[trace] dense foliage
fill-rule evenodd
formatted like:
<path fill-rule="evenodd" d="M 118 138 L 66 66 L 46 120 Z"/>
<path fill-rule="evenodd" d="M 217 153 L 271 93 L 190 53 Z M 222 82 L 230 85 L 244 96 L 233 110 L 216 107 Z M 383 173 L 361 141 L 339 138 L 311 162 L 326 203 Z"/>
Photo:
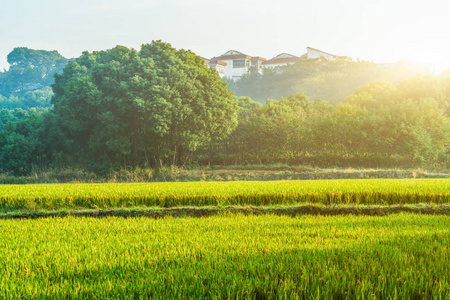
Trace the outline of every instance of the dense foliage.
<path fill-rule="evenodd" d="M 50 101 L 53 94 L 50 85 L 54 83 L 54 73 L 61 73 L 68 60 L 55 51 L 35 50 L 22 47 L 16 48 L 7 56 L 7 60 L 10 65 L 8 70 L 0 73 L 0 108 L 13 109 L 17 108 L 26 109 L 34 107 L 51 107 Z"/>
<path fill-rule="evenodd" d="M 93 184 L 74 185 L 70 184 L 35 185 L 8 185 L 0 186 L 0 210 L 7 211 L 22 209 L 48 209 L 105 208 L 136 207 L 144 206 L 151 207 L 205 206 L 250 205 L 289 205 L 311 203 L 330 205 L 351 204 L 382 205 L 427 203 L 445 204 L 450 202 L 450 187 L 448 179 L 407 179 L 403 180 L 371 179 L 363 180 L 280 181 L 203 182 L 179 183 Z"/>
<path fill-rule="evenodd" d="M 156 220 L 145 218 L 51 218 L 35 220 L 0 220 L 0 269 L 3 275 L 0 281 L 0 298 L 96 299 L 100 298 L 209 299 L 373 299 L 446 299 L 450 297 L 450 252 L 449 217 L 403 214 L 383 217 L 338 216 L 334 217 L 303 216 L 299 218 L 270 216 L 228 216 L 205 218 L 167 218 Z"/>
<path fill-rule="evenodd" d="M 80 57 L 69 62 L 56 52 L 17 48 L 7 56 L 12 68 L 0 74 L 1 89 L 4 94 L 0 98 L 0 171 L 18 175 L 30 174 L 31 170 L 74 166 L 101 174 L 117 169 L 154 168 L 174 165 L 192 167 L 201 165 L 254 164 L 305 164 L 322 167 L 416 167 L 445 170 L 450 169 L 450 77 L 444 72 L 439 76 L 419 75 L 391 84 L 417 71 L 406 64 L 382 65 L 365 62 L 320 62 L 316 60 L 303 60 L 294 65 L 265 70 L 263 75 L 250 73 L 237 82 L 230 82 L 228 86 L 239 94 L 250 94 L 257 100 L 269 96 L 280 100 L 266 99 L 264 106 L 248 97 L 234 97 L 215 71 L 207 68 L 200 57 L 189 51 L 173 49 L 170 45 L 158 41 L 144 46 L 138 51 L 119 46 L 108 51 L 86 52 Z M 56 72 L 53 91 L 47 85 L 53 81 L 52 72 Z M 243 92 L 246 88 L 260 94 Z M 341 102 L 335 107 L 329 103 Z M 373 79 L 385 79 L 367 83 Z M 53 96 L 53 108 L 49 100 Z"/>
<path fill-rule="evenodd" d="M 238 96 L 247 96 L 258 102 L 263 103 L 268 99 L 277 99 L 302 92 L 310 99 L 321 99 L 333 105 L 343 102 L 348 95 L 352 94 L 354 90 L 372 81 L 382 80 L 395 84 L 419 73 L 431 74 L 426 68 L 419 67 L 407 62 L 402 61 L 392 64 L 380 64 L 364 61 L 351 62 L 345 61 L 328 61 L 321 59 L 309 60 L 303 59 L 297 61 L 294 65 L 281 66 L 274 68 L 264 68 L 262 74 L 254 71 L 244 75 L 237 81 L 225 78 L 229 84 L 229 88 Z"/>
<path fill-rule="evenodd" d="M 9 70 L 2 73 L 0 73 L 0 94 L 7 96 L 17 94 L 31 90 L 35 90 L 50 86 L 54 81 L 53 74 L 57 73 L 61 73 L 68 60 L 55 51 L 35 50 L 22 47 L 23 48 L 16 48 L 7 56 L 7 60 L 10 65 Z"/>
<path fill-rule="evenodd" d="M 84 54 L 67 65 L 62 75 L 57 75 L 54 87 L 55 95 L 53 99 L 55 113 L 61 119 L 69 140 L 73 141 L 73 153 L 84 155 L 89 162 L 105 169 L 141 165 L 183 164 L 190 159 L 198 147 L 222 140 L 236 127 L 236 114 L 237 106 L 230 92 L 214 71 L 206 67 L 202 59 L 190 51 L 176 50 L 169 45 L 161 42 L 143 45 L 140 51 L 118 46 L 110 50 Z"/>
<path fill-rule="evenodd" d="M 341 104 L 335 107 L 321 100 L 310 101 L 304 94 L 299 94 L 283 97 L 279 101 L 269 100 L 262 106 L 245 97 L 240 97 L 239 124 L 227 144 L 222 146 L 222 163 L 226 162 L 235 164 L 284 162 L 294 164 L 312 164 L 322 166 L 355 166 L 378 167 L 407 166 L 431 166 L 435 164 L 449 164 L 450 138 L 450 78 L 442 79 L 431 76 L 417 76 L 402 82 L 395 86 L 389 83 L 379 81 L 370 83 L 358 89 Z"/>
<path fill-rule="evenodd" d="M 0 95 L 0 108 L 13 110 L 14 109 L 23 109 L 25 110 L 31 108 L 46 108 L 51 107 L 51 99 L 53 95 L 52 89 L 49 87 L 44 87 L 44 88 L 31 91 L 27 91 L 23 93 L 16 95 L 13 94 L 8 97 Z"/>
<path fill-rule="evenodd" d="M 27 110 L 16 109 L 11 111 L 4 109 L 0 111 L 0 143 L 0 169 L 10 172 L 15 175 L 28 174 L 37 166 L 42 167 L 47 167 L 50 165 L 54 167 L 59 165 L 61 153 L 68 150 L 69 144 L 65 138 L 61 130 L 60 123 L 57 118 L 49 109 L 39 108 L 34 108 Z"/>

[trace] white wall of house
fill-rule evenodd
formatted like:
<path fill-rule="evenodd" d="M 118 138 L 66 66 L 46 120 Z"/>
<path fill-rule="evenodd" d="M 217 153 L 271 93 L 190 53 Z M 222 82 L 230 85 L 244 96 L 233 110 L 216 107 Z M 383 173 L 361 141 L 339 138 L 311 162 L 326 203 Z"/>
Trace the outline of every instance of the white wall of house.
<path fill-rule="evenodd" d="M 224 73 L 224 66 L 219 64 L 207 62 L 205 62 L 205 63 L 208 68 L 216 70 L 221 78 L 225 76 Z"/>
<path fill-rule="evenodd" d="M 224 67 L 224 76 L 235 79 L 235 80 L 239 79 L 242 75 L 246 74 L 249 70 L 250 63 L 248 59 L 240 59 L 232 60 L 234 59 L 231 59 L 227 60 L 220 60 L 228 64 Z M 243 65 L 242 67 L 237 67 L 240 66 Z"/>
<path fill-rule="evenodd" d="M 224 66 L 220 64 L 210 64 L 210 66 L 209 67 L 216 70 L 221 78 L 225 76 L 225 66 Z"/>
<path fill-rule="evenodd" d="M 225 66 L 218 64 L 217 64 L 215 68 L 218 72 L 221 77 L 223 77 L 225 72 Z"/>
<path fill-rule="evenodd" d="M 251 63 L 251 68 L 256 69 L 261 75 L 262 73 L 262 71 L 264 67 L 263 62 L 265 61 L 261 59 L 252 59 L 250 65 Z"/>

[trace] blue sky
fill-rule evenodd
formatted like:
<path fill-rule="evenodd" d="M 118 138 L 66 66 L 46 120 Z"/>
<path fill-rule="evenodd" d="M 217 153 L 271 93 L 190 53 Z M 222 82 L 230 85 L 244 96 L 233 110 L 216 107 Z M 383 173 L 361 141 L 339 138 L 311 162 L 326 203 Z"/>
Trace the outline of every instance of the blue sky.
<path fill-rule="evenodd" d="M 270 58 L 282 52 L 298 55 L 305 53 L 308 46 L 339 55 L 379 62 L 393 62 L 404 59 L 418 62 L 431 67 L 437 72 L 450 66 L 450 50 L 448 6 L 443 0 L 418 1 L 390 0 L 316 0 L 304 1 L 280 0 L 276 1 L 230 0 L 107 0 L 0 0 L 0 70 L 7 68 L 6 55 L 16 47 L 27 47 L 35 49 L 57 50 L 66 57 L 77 57 L 84 51 L 104 50 L 120 45 L 139 49 L 140 45 L 160 39 L 178 48 L 190 49 L 202 56 L 209 57 L 217 56 L 232 48 L 250 55 Z"/>

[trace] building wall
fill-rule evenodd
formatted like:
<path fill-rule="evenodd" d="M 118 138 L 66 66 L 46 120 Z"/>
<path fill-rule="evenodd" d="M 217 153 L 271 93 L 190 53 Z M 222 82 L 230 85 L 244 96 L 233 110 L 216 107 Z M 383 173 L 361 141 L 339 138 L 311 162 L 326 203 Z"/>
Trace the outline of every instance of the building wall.
<path fill-rule="evenodd" d="M 262 73 L 262 71 L 264 67 L 263 62 L 265 61 L 258 59 L 255 59 L 251 60 L 251 68 L 253 68 L 257 70 L 261 75 Z"/>
<path fill-rule="evenodd" d="M 218 64 L 205 61 L 205 63 L 208 68 L 216 70 L 221 78 L 225 76 L 224 68 L 225 66 Z"/>
<path fill-rule="evenodd" d="M 215 68 L 218 72 L 221 77 L 223 77 L 225 72 L 225 66 L 217 64 Z"/>
<path fill-rule="evenodd" d="M 215 69 L 218 73 L 221 78 L 225 76 L 225 66 L 217 64 L 213 64 L 209 66 L 211 69 Z"/>
<path fill-rule="evenodd" d="M 238 61 L 244 60 L 244 67 L 238 68 L 234 68 L 233 63 L 234 60 L 230 59 L 231 60 L 220 60 L 228 64 L 224 67 L 224 76 L 235 79 L 236 80 L 238 79 L 249 71 L 249 67 L 250 63 L 248 59 L 238 59 Z"/>

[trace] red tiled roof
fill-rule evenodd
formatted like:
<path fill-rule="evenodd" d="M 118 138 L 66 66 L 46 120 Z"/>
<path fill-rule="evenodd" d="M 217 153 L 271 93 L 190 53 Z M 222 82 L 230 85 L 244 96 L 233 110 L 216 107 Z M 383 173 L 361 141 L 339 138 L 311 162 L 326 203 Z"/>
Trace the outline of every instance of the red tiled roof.
<path fill-rule="evenodd" d="M 259 57 L 254 57 L 250 58 L 253 60 L 256 59 L 265 61 L 268 59 L 261 57 L 257 56 Z"/>
<path fill-rule="evenodd" d="M 217 64 L 225 66 L 227 65 L 227 63 L 222 61 L 213 61 L 209 63 L 213 64 Z"/>
<path fill-rule="evenodd" d="M 286 63 L 293 63 L 299 60 L 299 58 L 297 57 L 293 57 L 289 58 L 275 58 L 268 60 L 264 62 L 263 61 L 263 65 L 279 64 Z"/>

